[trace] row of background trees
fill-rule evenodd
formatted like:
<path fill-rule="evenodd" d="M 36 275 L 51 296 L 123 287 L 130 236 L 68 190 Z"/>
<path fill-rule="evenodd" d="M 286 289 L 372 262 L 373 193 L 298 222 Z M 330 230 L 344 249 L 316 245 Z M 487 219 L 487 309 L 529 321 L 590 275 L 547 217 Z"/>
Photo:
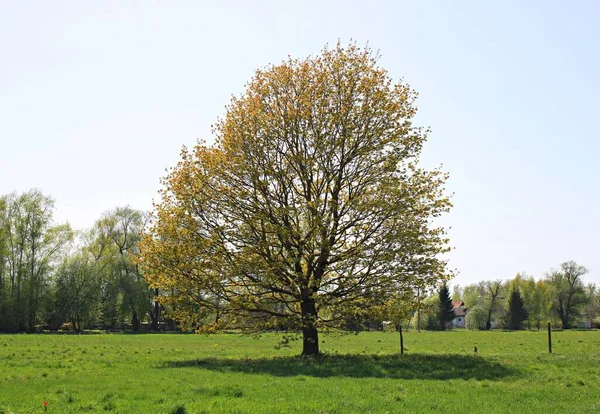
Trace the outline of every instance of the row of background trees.
<path fill-rule="evenodd" d="M 589 272 L 585 267 L 572 261 L 561 264 L 558 268 L 549 270 L 542 279 L 537 280 L 532 276 L 525 273 L 519 273 L 511 280 L 483 281 L 463 286 L 455 285 L 451 295 L 452 301 L 462 301 L 467 311 L 465 322 L 465 328 L 487 330 L 494 328 L 519 329 L 543 329 L 548 321 L 554 326 L 566 329 L 579 325 L 588 326 L 600 322 L 600 289 L 594 284 L 584 284 L 583 276 Z M 424 329 L 440 329 L 440 318 L 446 294 L 442 288 L 438 294 L 434 292 L 425 298 L 422 305 L 422 320 Z"/>
<path fill-rule="evenodd" d="M 149 286 L 134 259 L 139 251 L 138 243 L 147 226 L 148 216 L 143 212 L 126 207 L 117 208 L 105 214 L 87 231 L 75 231 L 67 224 L 54 224 L 52 218 L 54 201 L 36 189 L 25 193 L 0 196 L 0 332 L 31 332 L 41 329 L 55 330 L 65 326 L 77 332 L 87 329 L 122 330 L 138 331 L 143 328 L 155 331 L 166 328 L 174 329 L 174 321 L 164 318 L 165 307 L 156 300 L 163 293 Z M 373 318 L 365 317 L 362 324 L 349 319 L 347 326 L 352 329 L 382 326 L 382 320 L 394 314 L 416 327 L 419 306 L 420 325 L 425 329 L 443 329 L 445 320 L 452 320 L 447 301 L 463 301 L 467 310 L 466 329 L 511 328 L 541 329 L 549 320 L 556 327 L 571 328 L 581 321 L 589 323 L 598 322 L 600 315 L 600 289 L 594 284 L 584 284 L 583 277 L 587 272 L 586 268 L 574 262 L 564 262 L 559 268 L 548 271 L 544 278 L 535 281 L 533 276 L 521 272 L 509 281 L 484 281 L 464 286 L 454 285 L 451 295 L 446 284 L 438 291 L 417 300 L 417 295 L 402 298 L 403 303 L 391 304 L 392 312 L 379 313 Z M 220 318 L 211 314 L 205 318 Z"/>
<path fill-rule="evenodd" d="M 32 332 L 44 328 L 54 330 L 68 325 L 69 329 L 77 331 L 90 328 L 112 330 L 127 328 L 137 332 L 143 323 L 148 323 L 150 329 L 158 330 L 161 307 L 153 300 L 158 292 L 149 288 L 133 258 L 137 253 L 139 239 L 147 223 L 147 215 L 143 212 L 126 207 L 107 212 L 87 231 L 74 231 L 69 224 L 53 224 L 54 201 L 38 190 L 32 190 L 25 193 L 0 196 L 0 332 Z"/>

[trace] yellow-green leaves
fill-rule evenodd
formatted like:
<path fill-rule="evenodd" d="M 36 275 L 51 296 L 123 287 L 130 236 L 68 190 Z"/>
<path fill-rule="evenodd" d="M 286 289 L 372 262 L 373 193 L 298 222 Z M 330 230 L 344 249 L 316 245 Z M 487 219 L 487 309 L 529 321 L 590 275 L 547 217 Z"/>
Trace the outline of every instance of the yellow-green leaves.
<path fill-rule="evenodd" d="M 226 322 L 248 328 L 272 327 L 278 319 L 286 327 L 309 329 L 342 325 L 346 316 L 378 311 L 381 316 L 397 305 L 391 305 L 393 299 L 409 297 L 414 286 L 429 286 L 446 277 L 445 263 L 439 256 L 448 250 L 444 229 L 431 226 L 431 219 L 449 210 L 450 204 L 442 189 L 447 176 L 438 171 L 425 171 L 417 167 L 426 131 L 412 125 L 417 94 L 404 83 L 394 83 L 370 49 L 339 45 L 307 59 L 291 59 L 257 72 L 241 96 L 233 98 L 223 119 L 215 124 L 216 145 L 210 147 L 200 142 L 193 151 L 183 150 L 181 161 L 165 179 L 161 203 L 157 204 L 151 234 L 143 241 L 140 259 L 151 285 L 173 293 L 162 298 L 179 306 L 184 320 L 195 320 L 193 326 L 226 326 Z"/>

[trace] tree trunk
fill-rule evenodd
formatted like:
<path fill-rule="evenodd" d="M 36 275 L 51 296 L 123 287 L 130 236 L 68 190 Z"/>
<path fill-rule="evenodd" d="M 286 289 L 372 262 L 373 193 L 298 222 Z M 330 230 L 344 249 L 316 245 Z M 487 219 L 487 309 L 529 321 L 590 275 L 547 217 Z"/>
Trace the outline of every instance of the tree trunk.
<path fill-rule="evenodd" d="M 420 290 L 421 289 L 417 288 L 417 330 L 420 334 L 421 330 L 421 316 L 420 297 Z"/>
<path fill-rule="evenodd" d="M 557 312 L 561 321 L 562 327 L 564 329 L 568 329 L 570 328 L 569 323 L 569 313 L 566 308 L 567 307 L 563 306 L 562 302 L 559 302 L 559 305 L 557 309 Z"/>
<path fill-rule="evenodd" d="M 35 320 L 33 315 L 30 311 L 28 319 L 28 325 L 27 332 L 32 333 L 36 332 L 35 331 Z"/>
<path fill-rule="evenodd" d="M 565 329 L 570 329 L 570 326 L 569 319 L 568 315 L 561 315 L 562 328 Z"/>
<path fill-rule="evenodd" d="M 140 322 L 136 311 L 134 309 L 132 312 L 132 328 L 134 332 L 139 332 L 140 328 Z"/>
<path fill-rule="evenodd" d="M 301 303 L 302 320 L 303 344 L 302 356 L 315 356 L 319 354 L 318 332 L 315 324 L 317 316 L 316 306 L 313 300 L 306 300 Z"/>
<path fill-rule="evenodd" d="M 158 329 L 158 321 L 156 317 L 152 306 L 148 312 L 148 316 L 149 316 L 151 322 L 150 325 L 150 331 L 156 332 Z"/>
<path fill-rule="evenodd" d="M 151 320 L 152 318 L 151 329 L 152 331 L 157 332 L 159 329 L 160 307 L 158 300 L 154 300 L 154 312 L 151 312 Z M 157 288 L 156 287 L 155 292 L 156 297 L 158 297 L 159 293 L 159 289 Z"/>
<path fill-rule="evenodd" d="M 404 348 L 403 333 L 401 323 L 398 327 L 400 338 L 400 352 L 402 356 L 404 353 Z"/>
<path fill-rule="evenodd" d="M 166 327 L 167 331 L 173 331 L 177 328 L 176 327 L 175 323 L 173 319 L 168 318 L 168 319 L 165 320 L 166 324 Z"/>
<path fill-rule="evenodd" d="M 491 309 L 488 313 L 488 314 L 485 326 L 485 330 L 490 330 L 491 328 L 491 314 L 492 312 Z"/>

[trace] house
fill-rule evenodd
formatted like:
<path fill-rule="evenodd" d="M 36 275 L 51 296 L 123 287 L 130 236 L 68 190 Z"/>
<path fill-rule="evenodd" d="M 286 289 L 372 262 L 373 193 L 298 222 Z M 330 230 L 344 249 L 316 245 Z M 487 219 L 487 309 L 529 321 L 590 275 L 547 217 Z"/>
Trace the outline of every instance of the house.
<path fill-rule="evenodd" d="M 465 328 L 465 319 L 467 310 L 464 306 L 464 301 L 453 301 L 452 304 L 455 315 L 455 317 L 452 322 L 453 327 L 458 328 Z"/>

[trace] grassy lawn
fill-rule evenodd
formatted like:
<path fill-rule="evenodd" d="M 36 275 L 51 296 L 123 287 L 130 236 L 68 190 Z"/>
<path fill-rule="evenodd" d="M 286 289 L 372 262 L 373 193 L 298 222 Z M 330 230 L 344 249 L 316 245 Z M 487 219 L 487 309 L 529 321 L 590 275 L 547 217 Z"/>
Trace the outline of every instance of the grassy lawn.
<path fill-rule="evenodd" d="M 279 337 L 274 334 L 264 335 L 259 339 L 234 334 L 206 335 L 0 335 L 0 413 L 43 413 L 42 401 L 48 401 L 47 413 L 113 412 L 120 413 L 282 412 L 363 413 L 370 412 L 535 413 L 600 412 L 600 331 L 554 332 L 553 353 L 548 355 L 545 332 L 491 332 L 455 331 L 435 333 L 405 333 L 406 355 L 398 355 L 398 333 L 370 332 L 357 335 L 321 335 L 321 349 L 327 354 L 318 360 L 298 358 L 300 343 L 293 343 L 291 348 L 275 350 Z M 473 354 L 473 346 L 478 346 L 478 355 Z"/>

